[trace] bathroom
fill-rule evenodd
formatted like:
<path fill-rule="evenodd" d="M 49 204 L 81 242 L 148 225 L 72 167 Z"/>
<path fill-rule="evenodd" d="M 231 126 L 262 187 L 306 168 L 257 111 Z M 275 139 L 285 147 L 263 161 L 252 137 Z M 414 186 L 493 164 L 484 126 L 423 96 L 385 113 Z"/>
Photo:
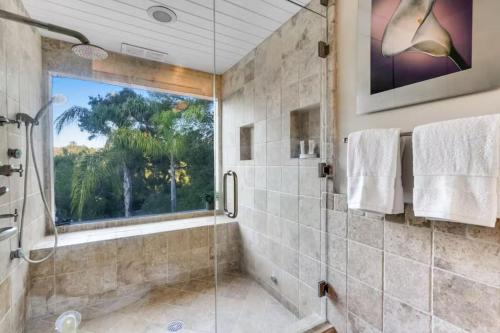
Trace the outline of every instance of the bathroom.
<path fill-rule="evenodd" d="M 496 205 L 496 191 L 468 201 L 441 182 L 431 195 L 417 187 L 425 167 L 493 165 L 495 155 L 485 148 L 467 152 L 468 130 L 478 123 L 489 140 L 494 137 L 500 97 L 500 46 L 490 42 L 500 30 L 497 20 L 500 4 L 495 0 L 416 1 L 428 11 L 408 22 L 415 30 L 404 50 L 395 51 L 395 44 L 382 42 L 398 31 L 393 18 L 410 12 L 406 0 L 140 0 L 0 0 L 0 333 L 75 333 L 133 332 L 238 333 L 244 332 L 433 333 L 500 333 L 500 226 L 494 213 L 483 219 L 484 211 Z M 380 186 L 370 193 L 354 173 L 367 156 L 391 171 L 397 189 Z M 434 204 L 473 216 L 448 218 L 417 207 Z M 437 33 L 440 43 L 418 43 L 419 32 Z M 457 148 L 438 155 L 444 139 L 455 140 Z M 421 138 L 428 130 L 437 137 L 431 144 Z M 472 163 L 453 163 L 457 156 Z"/>

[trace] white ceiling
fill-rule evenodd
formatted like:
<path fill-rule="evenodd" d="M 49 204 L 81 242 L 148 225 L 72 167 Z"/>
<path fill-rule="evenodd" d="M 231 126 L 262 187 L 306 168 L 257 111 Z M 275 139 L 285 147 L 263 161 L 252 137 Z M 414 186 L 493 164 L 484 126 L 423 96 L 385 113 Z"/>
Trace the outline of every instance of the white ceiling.
<path fill-rule="evenodd" d="M 114 52 L 121 52 L 121 44 L 125 43 L 163 52 L 168 53 L 167 62 L 173 64 L 209 72 L 213 72 L 213 0 L 23 0 L 25 6 L 32 18 L 79 31 L 88 37 L 92 43 Z M 217 72 L 223 73 L 247 54 L 301 9 L 286 0 L 215 0 Z M 146 9 L 155 5 L 164 5 L 175 11 L 179 20 L 173 24 L 166 25 L 155 22 L 147 14 Z M 44 36 L 75 42 L 73 39 L 40 30 Z M 304 4 L 310 0 L 293 0 L 297 3 Z"/>

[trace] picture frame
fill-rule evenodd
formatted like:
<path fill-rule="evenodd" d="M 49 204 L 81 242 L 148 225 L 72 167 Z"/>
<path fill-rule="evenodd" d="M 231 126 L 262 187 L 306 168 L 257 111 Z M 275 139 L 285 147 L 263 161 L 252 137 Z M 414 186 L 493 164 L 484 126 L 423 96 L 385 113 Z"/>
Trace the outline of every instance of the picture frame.
<path fill-rule="evenodd" d="M 358 16 L 357 89 L 357 114 L 363 114 L 382 111 L 444 99 L 491 90 L 500 87 L 500 43 L 496 42 L 500 35 L 500 24 L 498 24 L 498 13 L 500 13 L 500 0 L 460 0 L 459 2 L 466 5 L 469 1 L 473 12 L 458 16 L 454 12 L 454 0 L 419 0 L 423 3 L 432 3 L 440 9 L 431 8 L 430 13 L 435 13 L 434 19 L 439 23 L 431 22 L 445 31 L 438 39 L 441 46 L 443 38 L 448 33 L 450 40 L 449 45 L 460 44 L 460 51 L 463 62 L 464 70 L 454 70 L 451 65 L 461 61 L 445 55 L 440 48 L 438 56 L 428 54 L 430 43 L 423 46 L 424 53 L 415 46 L 417 38 L 413 35 L 406 42 L 404 38 L 395 39 L 398 43 L 383 41 L 388 35 L 388 25 L 404 4 L 417 2 L 406 0 L 359 0 Z M 384 58 L 375 53 L 378 59 L 394 59 L 391 66 L 386 66 L 374 74 L 377 64 L 372 53 L 381 52 L 386 45 Z M 384 12 L 386 22 L 377 21 L 381 18 L 373 15 L 375 9 L 380 17 L 380 7 Z M 429 16 L 413 16 L 413 19 L 421 25 Z M 466 34 L 470 32 L 470 42 L 456 31 Z M 463 19 L 454 25 L 460 28 L 453 30 L 453 20 Z M 470 46 L 470 54 L 467 54 L 467 42 Z M 470 14 L 470 20 L 463 18 Z M 380 45 L 376 51 L 373 45 Z M 383 78 L 376 82 L 375 77 Z"/>

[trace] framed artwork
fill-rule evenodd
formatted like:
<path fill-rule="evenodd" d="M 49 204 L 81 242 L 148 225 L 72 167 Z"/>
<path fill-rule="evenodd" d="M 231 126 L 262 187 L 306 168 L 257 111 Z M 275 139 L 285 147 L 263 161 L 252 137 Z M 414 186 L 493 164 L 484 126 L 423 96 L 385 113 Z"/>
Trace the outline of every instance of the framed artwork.
<path fill-rule="evenodd" d="M 496 0 L 359 0 L 358 95 L 358 114 L 379 111 L 493 89 L 500 86 L 500 44 L 494 42 L 500 32 L 500 28 L 492 12 L 500 13 L 500 1 Z"/>

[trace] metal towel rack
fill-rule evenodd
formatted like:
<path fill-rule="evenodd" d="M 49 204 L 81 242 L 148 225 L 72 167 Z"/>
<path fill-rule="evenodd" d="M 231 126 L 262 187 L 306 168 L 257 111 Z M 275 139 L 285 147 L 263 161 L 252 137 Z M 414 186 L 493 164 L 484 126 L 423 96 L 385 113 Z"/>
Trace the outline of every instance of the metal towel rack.
<path fill-rule="evenodd" d="M 413 133 L 414 132 L 403 132 L 399 135 L 402 137 L 411 137 Z M 348 143 L 348 139 L 346 136 L 343 141 L 345 142 L 343 143 Z"/>

